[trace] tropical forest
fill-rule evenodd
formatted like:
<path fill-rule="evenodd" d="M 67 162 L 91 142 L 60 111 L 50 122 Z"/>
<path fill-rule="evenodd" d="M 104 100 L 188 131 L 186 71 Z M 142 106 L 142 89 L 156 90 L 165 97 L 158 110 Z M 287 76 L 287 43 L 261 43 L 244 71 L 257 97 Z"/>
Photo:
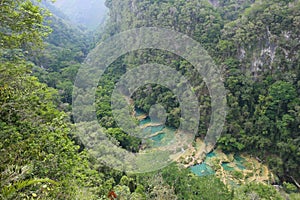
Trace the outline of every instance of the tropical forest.
<path fill-rule="evenodd" d="M 0 0 L 0 200 L 212 200 L 300 200 L 300 0 Z"/>

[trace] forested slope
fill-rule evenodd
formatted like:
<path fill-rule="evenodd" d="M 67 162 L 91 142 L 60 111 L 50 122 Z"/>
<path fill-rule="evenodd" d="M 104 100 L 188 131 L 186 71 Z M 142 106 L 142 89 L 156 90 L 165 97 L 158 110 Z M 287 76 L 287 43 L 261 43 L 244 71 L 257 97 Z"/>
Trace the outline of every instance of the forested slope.
<path fill-rule="evenodd" d="M 76 130 L 70 119 L 72 115 L 64 113 L 71 110 L 73 82 L 80 65 L 96 42 L 94 38 L 70 23 L 66 17 L 58 11 L 53 10 L 53 15 L 49 16 L 46 11 L 30 1 L 13 1 L 5 0 L 0 2 L 0 57 L 0 199 L 108 199 L 109 192 L 114 191 L 119 199 L 229 199 L 299 199 L 296 186 L 300 181 L 300 144 L 299 59 L 300 1 L 286 1 L 274 0 L 270 1 L 234 0 L 227 1 L 215 0 L 188 1 L 182 0 L 167 1 L 149 0 L 106 0 L 110 18 L 102 37 L 106 38 L 117 33 L 133 28 L 152 26 L 167 28 L 184 33 L 201 43 L 222 70 L 226 89 L 229 109 L 223 133 L 216 146 L 226 152 L 251 154 L 267 164 L 278 177 L 275 183 L 250 183 L 237 187 L 226 185 L 215 176 L 199 177 L 175 163 L 159 171 L 142 174 L 129 174 L 111 169 L 96 160 L 78 139 Z M 125 133 L 117 125 L 112 116 L 110 105 L 110 96 L 116 82 L 126 71 L 144 63 L 153 62 L 169 65 L 189 78 L 200 103 L 201 119 L 197 138 L 204 138 L 211 114 L 209 93 L 201 77 L 195 74 L 192 66 L 180 57 L 163 51 L 146 49 L 127 54 L 115 61 L 107 70 L 100 80 L 97 92 L 97 116 L 107 135 L 115 138 L 122 148 L 132 152 L 139 151 L 140 140 Z M 176 99 L 170 91 L 158 85 L 149 85 L 136 91 L 133 97 L 136 107 L 148 112 L 151 105 L 158 102 L 166 107 L 168 112 L 167 125 L 178 127 L 179 114 Z M 284 190 L 276 190 L 271 184 L 282 185 Z"/>
<path fill-rule="evenodd" d="M 266 2 L 257 2 L 244 12 L 242 16 L 236 20 L 224 26 L 223 33 L 218 45 L 222 56 L 219 56 L 220 62 L 225 68 L 227 78 L 226 83 L 230 92 L 228 96 L 230 111 L 228 118 L 227 132 L 220 141 L 220 145 L 224 146 L 226 150 L 240 150 L 255 154 L 268 163 L 282 180 L 291 180 L 291 176 L 299 180 L 300 161 L 299 156 L 299 62 L 299 7 L 300 5 L 298 1 L 270 1 Z"/>
<path fill-rule="evenodd" d="M 51 16 L 47 16 L 44 23 L 51 28 L 51 33 L 44 41 L 44 49 L 42 50 L 35 51 L 32 60 L 38 67 L 34 67 L 34 75 L 38 77 L 41 82 L 46 83 L 51 87 L 58 89 L 60 94 L 61 100 L 66 105 L 71 104 L 72 98 L 72 89 L 74 80 L 78 69 L 92 47 L 94 38 L 92 33 L 80 28 L 68 20 L 62 12 L 58 10 L 48 2 L 44 2 L 42 5 L 51 12 Z M 69 111 L 71 108 L 64 108 Z"/>
<path fill-rule="evenodd" d="M 69 189 L 76 186 L 76 174 L 81 174 L 81 166 L 86 166 L 85 169 L 89 168 L 83 152 L 82 155 L 78 153 L 78 148 L 68 137 L 72 128 L 65 114 L 57 110 L 57 92 L 41 83 L 34 77 L 30 75 L 30 71 L 33 65 L 28 58 L 33 50 L 39 49 L 42 45 L 44 37 L 48 35 L 49 31 L 47 27 L 42 25 L 43 19 L 42 11 L 39 7 L 35 6 L 29 1 L 24 2 L 18 1 L 1 1 L 1 62 L 0 95 L 1 107 L 0 112 L 1 136 L 0 189 L 0 199 L 6 199 L 43 198 L 62 199 L 71 198 L 72 191 Z"/>
<path fill-rule="evenodd" d="M 110 26 L 108 31 L 112 34 L 133 28 L 137 28 L 145 26 L 153 26 L 167 28 L 185 33 L 201 43 L 222 69 L 225 77 L 225 85 L 228 91 L 227 97 L 229 109 L 225 128 L 218 144 L 224 151 L 233 152 L 246 152 L 267 163 L 279 177 L 281 181 L 300 182 L 299 138 L 300 134 L 299 127 L 299 38 L 299 1 L 205 1 L 127 1 L 106 1 L 107 5 L 110 9 Z M 160 52 L 147 51 L 125 58 L 127 68 L 149 62 L 156 62 L 170 65 L 191 78 L 194 88 L 198 93 L 202 116 L 201 123 L 206 125 L 199 128 L 199 136 L 202 137 L 206 132 L 210 112 L 208 92 L 200 78 L 189 76 L 188 72 L 189 65 L 175 56 Z M 137 106 L 146 111 L 156 102 L 162 103 L 169 108 L 169 125 L 177 126 L 177 114 L 172 94 L 156 85 L 136 91 L 134 98 Z M 160 61 L 163 56 L 167 61 Z M 165 91 L 163 96 L 160 91 Z M 149 97 L 149 89 L 152 93 Z M 143 56 L 148 53 L 148 57 Z M 167 62 L 172 59 L 172 63 Z"/>

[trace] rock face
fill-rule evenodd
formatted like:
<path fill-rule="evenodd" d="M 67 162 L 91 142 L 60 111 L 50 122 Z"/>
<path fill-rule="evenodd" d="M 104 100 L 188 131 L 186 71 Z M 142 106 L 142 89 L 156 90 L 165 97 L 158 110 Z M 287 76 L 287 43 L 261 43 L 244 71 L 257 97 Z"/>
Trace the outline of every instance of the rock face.
<path fill-rule="evenodd" d="M 62 10 L 69 18 L 69 19 L 75 23 L 77 23 L 87 27 L 91 29 L 95 28 L 101 24 L 104 20 L 107 12 L 107 8 L 105 6 L 105 0 L 92 0 L 87 3 L 86 1 L 78 0 L 58 0 L 55 2 L 55 6 Z"/>
<path fill-rule="evenodd" d="M 275 8 L 269 9 L 270 5 L 265 3 L 263 4 L 256 3 L 251 6 L 251 8 L 245 10 L 244 14 L 232 23 L 226 24 L 223 33 L 224 33 L 222 37 L 231 40 L 235 46 L 236 49 L 235 56 L 240 62 L 240 67 L 243 72 L 253 76 L 255 80 L 262 74 L 274 74 L 276 71 L 281 73 L 293 69 L 295 69 L 298 57 L 300 37 L 299 26 L 300 18 L 298 17 L 299 13 L 296 3 L 291 3 L 283 7 L 272 5 Z M 262 9 L 263 6 L 265 10 Z"/>
<path fill-rule="evenodd" d="M 238 59 L 243 63 L 251 63 L 248 69 L 245 68 L 244 70 L 249 70 L 250 73 L 256 78 L 260 72 L 262 72 L 278 70 L 278 69 L 273 68 L 276 66 L 280 66 L 278 62 L 283 58 L 287 60 L 285 61 L 295 62 L 293 56 L 296 52 L 295 53 L 296 48 L 294 49 L 287 49 L 282 43 L 284 40 L 284 43 L 288 43 L 294 40 L 300 40 L 297 37 L 293 38 L 289 38 L 288 33 L 284 30 L 276 34 L 270 33 L 267 26 L 265 32 L 259 40 L 253 42 L 254 46 L 240 46 L 238 50 Z M 279 70 L 285 70 L 284 67 Z M 245 66 L 247 65 L 242 65 Z"/>

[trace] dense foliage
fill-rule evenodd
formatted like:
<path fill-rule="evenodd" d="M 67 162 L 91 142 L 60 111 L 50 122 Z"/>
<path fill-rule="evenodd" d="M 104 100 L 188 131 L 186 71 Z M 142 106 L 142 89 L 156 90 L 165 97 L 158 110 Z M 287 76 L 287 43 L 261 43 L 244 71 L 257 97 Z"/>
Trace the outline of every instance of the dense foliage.
<path fill-rule="evenodd" d="M 92 185 L 96 186 L 93 182 L 102 183 L 102 175 L 91 168 L 85 151 L 78 152 L 79 146 L 75 145 L 71 138 L 73 129 L 66 115 L 57 109 L 58 101 L 58 93 L 53 89 L 44 84 L 40 83 L 35 77 L 31 76 L 30 71 L 34 64 L 28 60 L 32 55 L 30 53 L 42 47 L 43 38 L 49 34 L 49 27 L 43 25 L 43 19 L 46 15 L 44 10 L 28 1 L 1 1 L 1 47 L 0 52 L 1 56 L 0 69 L 1 73 L 0 80 L 0 97 L 1 107 L 0 112 L 1 140 L 0 145 L 1 149 L 0 154 L 0 199 L 29 199 L 33 198 L 46 199 L 73 199 L 82 192 L 82 187 Z"/>
<path fill-rule="evenodd" d="M 201 1 L 148 1 L 106 1 L 107 5 L 110 9 L 111 22 L 107 32 L 111 34 L 129 29 L 145 26 L 154 26 L 168 28 L 185 33 L 201 43 L 222 69 L 225 79 L 225 85 L 228 91 L 227 95 L 229 110 L 223 135 L 219 140 L 219 147 L 228 152 L 246 152 L 256 156 L 268 164 L 279 177 L 281 181 L 300 181 L 299 139 L 300 135 L 299 128 L 300 121 L 299 116 L 299 18 L 299 1 L 293 1 Z M 168 65 L 180 71 L 190 80 L 199 98 L 201 115 L 199 132 L 201 138 L 206 132 L 210 117 L 209 94 L 201 78 L 195 76 L 188 63 L 168 53 L 153 51 L 140 51 L 126 57 L 124 61 L 127 69 L 149 62 L 154 62 Z M 172 94 L 160 86 L 152 85 L 138 90 L 133 97 L 138 107 L 148 112 L 150 106 L 157 102 L 165 106 L 169 113 L 168 124 L 176 127 L 178 123 L 176 117 L 180 111 Z"/>
<path fill-rule="evenodd" d="M 219 57 L 221 63 L 225 68 L 227 77 L 226 84 L 229 91 L 228 95 L 228 99 L 230 110 L 227 120 L 227 129 L 224 135 L 220 140 L 219 144 L 225 149 L 229 151 L 246 151 L 256 155 L 266 162 L 282 180 L 287 180 L 292 181 L 291 176 L 300 181 L 299 139 L 300 135 L 299 128 L 300 121 L 299 114 L 299 21 L 299 2 L 295 1 L 264 1 L 255 3 L 250 8 L 245 10 L 243 16 L 232 22 L 225 25 L 222 37 L 219 42 L 220 53 L 224 55 Z"/>
<path fill-rule="evenodd" d="M 94 44 L 94 36 L 89 32 L 84 29 L 79 28 L 67 20 L 63 13 L 54 7 L 49 5 L 50 3 L 44 2 L 41 6 L 48 8 L 48 6 L 52 14 L 50 16 L 46 16 L 44 24 L 47 24 L 52 31 L 50 35 L 44 39 L 44 48 L 33 52 L 33 54 L 30 59 L 36 66 L 33 67 L 33 74 L 42 82 L 58 90 L 61 103 L 60 108 L 69 112 L 71 109 L 73 84 L 75 80 L 77 71 L 87 54 Z"/>
<path fill-rule="evenodd" d="M 107 199 L 107 194 L 113 190 L 120 199 L 285 199 L 299 199 L 298 189 L 300 180 L 300 97 L 300 53 L 299 49 L 300 5 L 299 1 L 274 0 L 270 1 L 236 0 L 225 1 L 219 0 L 196 0 L 192 1 L 180 0 L 169 1 L 149 0 L 106 0 L 110 18 L 105 30 L 101 35 L 103 39 L 122 31 L 137 27 L 150 26 L 169 28 L 186 34 L 200 42 L 222 69 L 229 107 L 226 124 L 218 145 L 224 152 L 243 152 L 251 154 L 267 164 L 279 178 L 275 184 L 280 184 L 286 193 L 281 195 L 272 185 L 249 183 L 237 188 L 230 188 L 214 176 L 198 177 L 175 163 L 157 172 L 133 175 L 113 170 L 96 161 L 88 152 L 78 138 L 69 114 L 63 111 L 71 111 L 72 89 L 77 71 L 91 49 L 97 42 L 93 36 L 69 22 L 64 14 L 50 6 L 48 2 L 41 4 L 18 0 L 1 0 L 0 5 L 0 131 L 0 199 Z M 190 64 L 183 59 L 168 52 L 146 49 L 124 55 L 110 65 L 99 81 L 96 103 L 99 122 L 104 128 L 106 134 L 114 138 L 120 146 L 128 151 L 139 152 L 140 139 L 128 135 L 119 128 L 113 118 L 110 106 L 110 97 L 116 82 L 128 70 L 145 63 L 158 63 L 170 66 L 188 78 L 198 98 L 201 114 L 198 137 L 204 138 L 210 118 L 210 98 L 208 89 L 202 79 Z M 167 125 L 178 127 L 180 112 L 176 96 L 166 88 L 153 84 L 141 88 L 134 93 L 133 98 L 136 107 L 148 112 L 151 106 L 158 103 L 164 106 L 168 114 Z M 44 8 L 50 8 L 51 13 Z"/>
<path fill-rule="evenodd" d="M 299 2 L 272 1 L 254 2 L 242 1 L 242 5 L 237 5 L 236 2 L 217 2 L 216 7 L 204 1 L 199 2 L 193 1 L 186 2 L 180 1 L 165 2 L 161 1 L 129 1 L 107 1 L 107 5 L 110 9 L 110 23 L 107 31 L 110 35 L 132 28 L 136 28 L 144 26 L 155 26 L 173 29 L 187 34 L 203 44 L 223 70 L 225 79 L 225 85 L 228 90 L 228 97 L 229 111 L 223 136 L 219 140 L 219 147 L 228 152 L 246 152 L 252 154 L 268 164 L 279 177 L 281 181 L 299 182 L 299 60 L 299 33 Z M 153 62 L 168 65 L 182 72 L 185 76 L 189 77 L 199 98 L 201 114 L 199 132 L 198 136 L 203 137 L 206 133 L 210 110 L 210 100 L 208 91 L 200 78 L 195 77 L 190 65 L 177 57 L 165 52 L 149 50 L 143 50 L 128 55 L 113 64 L 107 72 L 107 81 L 100 80 L 99 94 L 98 115 L 100 122 L 107 127 L 115 127 L 109 105 L 109 100 L 114 84 L 122 74 L 133 67 L 149 62 Z M 169 114 L 167 124 L 176 127 L 178 126 L 178 116 L 180 112 L 176 105 L 176 99 L 171 92 L 157 85 L 151 85 L 139 89 L 133 96 L 136 106 L 148 112 L 151 105 L 159 103 L 165 106 Z M 235 10 L 230 11 L 234 4 Z"/>

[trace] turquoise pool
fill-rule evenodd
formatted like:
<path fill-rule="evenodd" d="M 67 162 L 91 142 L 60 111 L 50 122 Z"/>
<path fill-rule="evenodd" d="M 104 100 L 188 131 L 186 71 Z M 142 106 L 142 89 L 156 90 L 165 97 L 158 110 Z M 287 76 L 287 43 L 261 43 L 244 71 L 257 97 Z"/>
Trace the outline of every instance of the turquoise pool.
<path fill-rule="evenodd" d="M 142 126 L 146 124 L 152 123 L 151 122 L 151 121 L 149 117 L 148 117 L 144 119 L 139 122 L 139 125 Z"/>
<path fill-rule="evenodd" d="M 234 168 L 230 166 L 230 163 L 222 163 L 222 166 L 225 171 L 234 171 Z"/>
<path fill-rule="evenodd" d="M 190 167 L 190 170 L 194 173 L 199 176 L 204 176 L 211 175 L 215 174 L 215 172 L 210 166 L 203 162 L 203 163 Z"/>
<path fill-rule="evenodd" d="M 237 167 L 242 170 L 246 169 L 244 165 L 244 163 L 247 161 L 245 159 L 237 155 L 234 156 L 234 161 Z"/>
<path fill-rule="evenodd" d="M 207 154 L 206 157 L 208 158 L 212 158 L 216 156 L 216 153 L 215 152 L 211 152 Z"/>
<path fill-rule="evenodd" d="M 161 125 L 159 126 L 150 126 L 143 129 L 143 132 L 146 133 L 153 134 L 163 130 L 164 128 L 165 127 Z"/>

